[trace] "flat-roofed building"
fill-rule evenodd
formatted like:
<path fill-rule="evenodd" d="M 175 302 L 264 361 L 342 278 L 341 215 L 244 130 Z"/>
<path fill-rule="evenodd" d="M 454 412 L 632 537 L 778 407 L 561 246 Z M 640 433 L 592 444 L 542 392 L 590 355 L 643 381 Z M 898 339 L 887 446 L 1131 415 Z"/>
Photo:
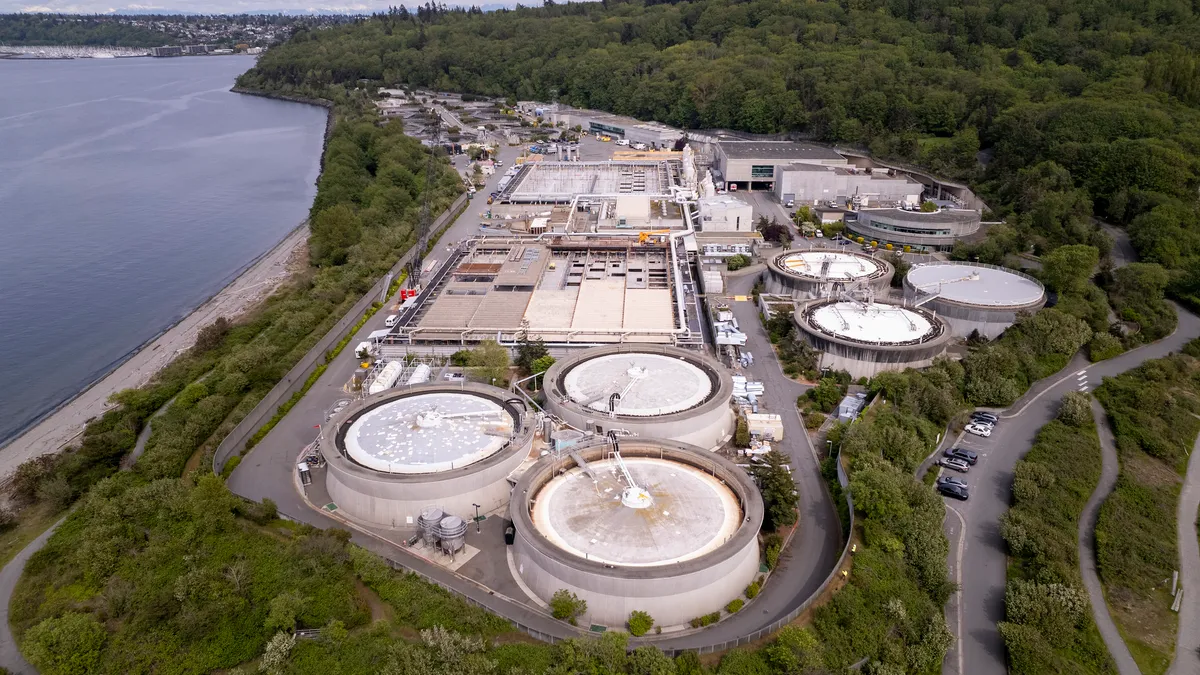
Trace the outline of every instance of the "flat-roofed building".
<path fill-rule="evenodd" d="M 917 205 L 924 188 L 922 184 L 903 175 L 889 175 L 887 171 L 871 172 L 853 167 L 833 166 L 803 163 L 776 166 L 774 192 L 777 199 L 785 205 L 791 201 L 813 205 L 826 202 L 844 204 L 857 198 L 860 204 L 897 203 L 913 206 Z"/>
<path fill-rule="evenodd" d="M 698 205 L 700 212 L 700 229 L 705 232 L 747 232 L 754 231 L 753 210 L 748 203 L 736 197 L 729 195 L 717 195 L 698 199 Z"/>
<path fill-rule="evenodd" d="M 785 141 L 762 141 L 722 140 L 716 144 L 715 164 L 726 185 L 740 189 L 765 189 L 776 180 L 776 167 L 799 163 L 822 166 L 848 166 L 848 160 L 832 148 L 804 143 Z"/>
<path fill-rule="evenodd" d="M 943 209 L 931 212 L 898 208 L 866 208 L 856 211 L 856 218 L 846 220 L 846 228 L 849 235 L 882 245 L 891 244 L 897 248 L 909 247 L 914 250 L 931 251 L 949 251 L 957 241 L 973 238 L 981 229 L 981 217 L 979 212 L 966 209 Z"/>

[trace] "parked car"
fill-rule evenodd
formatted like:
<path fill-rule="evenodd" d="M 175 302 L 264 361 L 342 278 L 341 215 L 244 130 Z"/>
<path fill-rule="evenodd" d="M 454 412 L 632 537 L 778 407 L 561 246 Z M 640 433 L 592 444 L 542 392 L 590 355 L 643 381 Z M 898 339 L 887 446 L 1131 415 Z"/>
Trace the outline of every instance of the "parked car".
<path fill-rule="evenodd" d="M 978 459 L 977 453 L 963 448 L 951 448 L 944 451 L 945 457 L 962 459 L 971 465 L 975 465 Z"/>
<path fill-rule="evenodd" d="M 993 425 L 997 423 L 999 419 L 996 414 L 980 411 L 976 411 L 972 413 L 971 417 L 973 421 L 982 420 L 987 422 Z"/>
<path fill-rule="evenodd" d="M 937 477 L 937 485 L 946 484 L 952 484 L 959 485 L 965 488 L 967 485 L 966 481 L 960 478 L 952 476 L 946 475 Z"/>
<path fill-rule="evenodd" d="M 945 496 L 964 501 L 969 498 L 969 494 L 968 490 L 965 486 L 951 483 L 940 483 L 937 487 L 938 492 Z"/>
<path fill-rule="evenodd" d="M 968 425 L 964 428 L 966 432 L 983 437 L 990 437 L 992 430 L 992 426 L 973 423 Z"/>
<path fill-rule="evenodd" d="M 963 460 L 955 458 L 943 458 L 938 462 L 942 467 L 963 473 L 967 473 L 971 467 Z"/>

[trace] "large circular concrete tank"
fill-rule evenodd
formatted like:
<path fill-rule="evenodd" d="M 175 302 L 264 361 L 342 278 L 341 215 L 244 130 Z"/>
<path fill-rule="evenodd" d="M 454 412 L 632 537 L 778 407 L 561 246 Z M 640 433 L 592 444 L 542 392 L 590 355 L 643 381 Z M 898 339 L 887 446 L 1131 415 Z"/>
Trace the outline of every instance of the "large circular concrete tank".
<path fill-rule="evenodd" d="M 633 610 L 647 611 L 660 626 L 682 625 L 698 616 L 718 611 L 740 594 L 759 572 L 758 534 L 763 518 L 762 499 L 750 478 L 732 462 L 694 446 L 655 439 L 632 438 L 621 441 L 619 450 L 627 472 L 646 495 L 643 500 L 629 500 L 623 494 L 629 487 L 608 443 L 577 448 L 587 467 L 586 471 L 567 456 L 548 456 L 526 472 L 515 486 L 509 514 L 515 525 L 514 564 L 525 586 L 544 602 L 560 589 L 567 589 L 587 602 L 586 622 L 609 626 L 622 626 Z"/>
<path fill-rule="evenodd" d="M 944 352 L 952 336 L 946 323 L 928 310 L 889 303 L 828 299 L 812 301 L 803 305 L 794 315 L 800 337 L 821 352 L 820 367 L 848 371 L 853 378 L 870 377 L 880 371 L 925 367 Z"/>
<path fill-rule="evenodd" d="M 506 477 L 528 457 L 535 431 L 523 404 L 502 389 L 476 384 L 424 384 L 388 390 L 353 403 L 321 431 L 321 451 L 327 462 L 326 488 L 341 514 L 368 525 L 413 529 L 431 505 L 448 514 L 475 513 L 475 503 L 485 513 L 505 506 L 511 489 Z"/>
<path fill-rule="evenodd" d="M 836 249 L 799 249 L 785 251 L 769 259 L 766 280 L 767 291 L 772 294 L 789 295 L 797 301 L 831 296 L 836 291 L 853 286 L 865 285 L 881 295 L 887 292 L 894 274 L 894 267 L 886 261 L 859 252 L 846 250 L 849 246 Z"/>
<path fill-rule="evenodd" d="M 966 337 L 975 331 L 990 339 L 995 338 L 1015 322 L 1020 312 L 1034 313 L 1044 306 L 1046 299 L 1043 284 L 1026 273 L 986 264 L 946 261 L 914 265 L 904 279 L 904 291 L 906 300 L 911 303 L 918 303 L 948 321 L 955 336 Z"/>
<path fill-rule="evenodd" d="M 732 391 L 732 378 L 720 363 L 700 353 L 672 347 L 649 345 L 618 345 L 583 350 L 557 362 L 547 371 L 544 380 L 547 410 L 576 428 L 593 430 L 602 434 L 614 429 L 622 429 L 636 435 L 672 439 L 710 449 L 719 448 L 732 433 L 735 417 L 729 402 Z"/>

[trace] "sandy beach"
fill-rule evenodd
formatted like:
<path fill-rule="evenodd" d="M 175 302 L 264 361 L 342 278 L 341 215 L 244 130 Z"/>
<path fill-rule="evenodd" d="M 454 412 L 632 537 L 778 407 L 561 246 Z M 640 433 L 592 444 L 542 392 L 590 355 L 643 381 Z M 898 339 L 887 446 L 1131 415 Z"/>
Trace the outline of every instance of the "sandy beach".
<path fill-rule="evenodd" d="M 0 449 L 0 475 L 5 481 L 20 464 L 32 458 L 59 451 L 81 435 L 88 420 L 100 415 L 110 407 L 108 400 L 113 393 L 143 385 L 178 354 L 194 345 L 198 331 L 220 317 L 233 319 L 245 313 L 277 288 L 289 275 L 294 266 L 301 263 L 308 232 L 306 223 L 292 232 L 226 287 L 157 338 L 147 344 L 119 366 Z"/>

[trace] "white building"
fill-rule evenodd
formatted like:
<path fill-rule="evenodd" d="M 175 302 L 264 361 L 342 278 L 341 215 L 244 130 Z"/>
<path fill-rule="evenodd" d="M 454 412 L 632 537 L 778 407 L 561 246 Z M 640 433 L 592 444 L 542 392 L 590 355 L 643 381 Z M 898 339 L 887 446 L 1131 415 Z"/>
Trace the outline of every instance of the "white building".
<path fill-rule="evenodd" d="M 832 166 L 802 163 L 776 166 L 775 170 L 774 191 L 776 198 L 784 204 L 794 200 L 796 204 L 815 204 L 823 202 L 843 204 L 857 197 L 862 205 L 885 203 L 897 203 L 916 205 L 924 188 L 922 184 L 900 174 L 891 175 L 885 170 L 870 172 L 852 167 Z"/>
<path fill-rule="evenodd" d="M 716 166 L 726 186 L 741 188 L 767 189 L 767 185 L 775 181 L 776 167 L 800 163 L 825 166 L 846 166 L 850 163 L 845 157 L 831 148 L 809 144 L 785 141 L 739 141 L 723 140 L 717 143 L 715 155 Z"/>
<path fill-rule="evenodd" d="M 699 199 L 698 204 L 700 211 L 700 230 L 708 232 L 754 232 L 753 210 L 749 204 L 736 197 L 725 195 L 718 195 Z"/>

